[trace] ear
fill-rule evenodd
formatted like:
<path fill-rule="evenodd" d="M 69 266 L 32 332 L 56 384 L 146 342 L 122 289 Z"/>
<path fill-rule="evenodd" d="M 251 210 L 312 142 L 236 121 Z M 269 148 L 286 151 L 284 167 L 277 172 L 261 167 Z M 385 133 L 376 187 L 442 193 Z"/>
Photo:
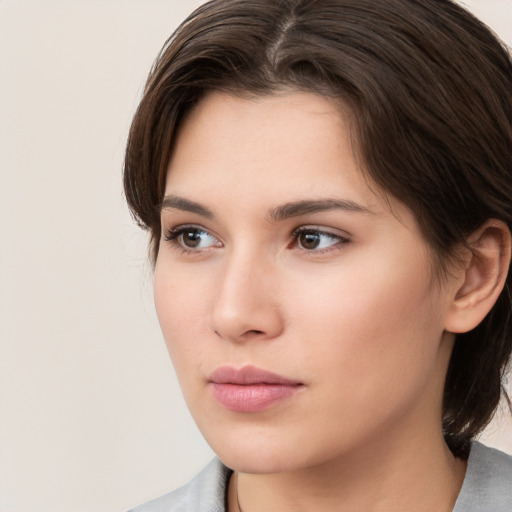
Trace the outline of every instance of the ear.
<path fill-rule="evenodd" d="M 456 283 L 454 296 L 445 320 L 445 330 L 454 333 L 462 333 L 470 331 L 482 321 L 494 305 L 505 285 L 511 258 L 511 234 L 505 222 L 494 219 L 490 219 L 469 237 L 467 253 L 464 257 L 464 266 Z"/>

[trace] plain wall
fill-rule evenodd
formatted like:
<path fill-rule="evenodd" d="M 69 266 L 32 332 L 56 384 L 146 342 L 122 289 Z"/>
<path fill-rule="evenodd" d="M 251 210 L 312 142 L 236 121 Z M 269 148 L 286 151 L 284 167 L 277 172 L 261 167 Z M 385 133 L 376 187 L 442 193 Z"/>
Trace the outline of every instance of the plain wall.
<path fill-rule="evenodd" d="M 154 313 L 145 235 L 134 226 L 125 206 L 121 189 L 122 156 L 129 124 L 154 57 L 175 26 L 201 1 L 155 0 L 0 0 L 0 512 L 119 512 L 186 482 L 213 455 L 191 420 L 179 392 Z M 475 0 L 466 3 L 507 41 L 512 44 L 512 0 Z M 488 443 L 512 452 L 512 422 L 493 422 L 485 437 Z"/>

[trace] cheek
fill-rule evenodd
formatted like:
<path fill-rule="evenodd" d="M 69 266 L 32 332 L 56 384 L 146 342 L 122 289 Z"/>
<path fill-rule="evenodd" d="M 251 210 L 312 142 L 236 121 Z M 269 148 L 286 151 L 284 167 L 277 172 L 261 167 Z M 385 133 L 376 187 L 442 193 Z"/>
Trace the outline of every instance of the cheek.
<path fill-rule="evenodd" d="M 195 340 L 201 339 L 200 334 L 201 326 L 206 314 L 206 296 L 204 287 L 199 288 L 183 276 L 188 275 L 177 268 L 170 270 L 163 264 L 157 262 L 154 277 L 154 297 L 156 310 L 161 329 L 172 361 L 179 376 L 184 372 L 187 362 L 193 359 L 198 347 Z"/>
<path fill-rule="evenodd" d="M 370 385 L 382 378 L 381 384 L 387 378 L 394 380 L 397 374 L 411 373 L 435 361 L 437 346 L 443 331 L 442 313 L 440 305 L 436 300 L 437 294 L 431 282 L 429 269 L 424 265 L 402 262 L 381 253 L 379 259 L 368 261 L 360 257 L 356 265 L 349 264 L 316 280 L 316 286 L 305 291 L 299 279 L 295 288 L 289 290 L 289 304 L 295 315 L 289 325 L 297 324 L 306 337 L 311 340 L 311 357 L 317 361 L 316 366 L 322 367 L 336 376 L 342 374 L 346 380 Z M 425 261 L 417 257 L 408 261 Z"/>

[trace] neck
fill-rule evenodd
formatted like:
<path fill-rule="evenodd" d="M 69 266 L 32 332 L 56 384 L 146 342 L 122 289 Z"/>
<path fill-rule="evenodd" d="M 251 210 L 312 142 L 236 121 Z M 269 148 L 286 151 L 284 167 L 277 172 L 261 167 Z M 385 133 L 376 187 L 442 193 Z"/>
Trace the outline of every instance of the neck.
<path fill-rule="evenodd" d="M 434 444 L 431 437 L 428 445 L 420 443 L 413 435 L 411 441 L 402 438 L 391 444 L 375 443 L 323 465 L 295 471 L 272 474 L 255 474 L 235 473 L 231 480 L 228 498 L 229 512 L 254 512 L 264 510 L 279 512 L 310 512 L 320 510 L 328 512 L 345 512 L 357 510 L 372 512 L 394 512 L 404 510 L 447 512 L 452 510 L 461 487 L 465 472 L 466 463 L 453 457 L 440 435 Z M 414 442 L 420 449 L 411 449 L 409 442 Z"/>

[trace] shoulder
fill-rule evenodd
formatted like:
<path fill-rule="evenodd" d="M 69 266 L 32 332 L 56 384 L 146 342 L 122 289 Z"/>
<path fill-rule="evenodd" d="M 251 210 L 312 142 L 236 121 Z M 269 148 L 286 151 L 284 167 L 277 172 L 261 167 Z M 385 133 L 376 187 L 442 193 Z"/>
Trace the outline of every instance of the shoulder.
<path fill-rule="evenodd" d="M 486 446 L 474 441 L 471 450 L 465 478 L 454 512 L 473 512 L 485 510 L 496 512 L 510 512 L 512 508 L 512 457 L 498 450 Z"/>
<path fill-rule="evenodd" d="M 186 485 L 172 492 L 143 504 L 132 509 L 127 512 L 196 512 L 200 510 L 202 512 L 225 512 L 225 495 L 227 483 L 231 470 L 224 466 L 219 459 L 215 458 L 196 476 Z"/>

